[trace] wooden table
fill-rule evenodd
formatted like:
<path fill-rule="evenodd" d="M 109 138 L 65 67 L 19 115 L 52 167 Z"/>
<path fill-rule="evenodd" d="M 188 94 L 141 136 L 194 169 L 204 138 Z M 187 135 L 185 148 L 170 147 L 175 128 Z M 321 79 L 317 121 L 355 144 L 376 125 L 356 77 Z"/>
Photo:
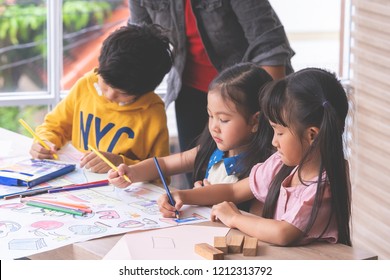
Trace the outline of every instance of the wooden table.
<path fill-rule="evenodd" d="M 379 258 L 376 255 L 361 249 L 351 247 L 341 244 L 319 243 L 315 243 L 303 246 L 291 247 L 284 247 L 272 245 L 264 242 L 258 241 L 258 245 L 257 256 L 251 257 L 246 257 L 241 254 L 229 254 L 225 255 L 225 260 L 375 260 Z M 124 235 L 116 235 L 74 244 L 70 245 L 50 251 L 30 256 L 29 258 L 35 260 L 101 260 L 119 240 Z M 223 226 L 223 224 L 209 221 L 201 224 L 205 226 Z M 243 235 L 237 229 L 229 230 L 228 237 L 234 235 Z"/>

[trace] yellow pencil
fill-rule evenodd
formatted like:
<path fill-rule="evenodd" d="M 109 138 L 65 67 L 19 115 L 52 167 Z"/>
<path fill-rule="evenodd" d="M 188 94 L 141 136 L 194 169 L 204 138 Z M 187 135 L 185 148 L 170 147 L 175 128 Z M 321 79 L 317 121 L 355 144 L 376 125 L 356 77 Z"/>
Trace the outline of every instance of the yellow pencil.
<path fill-rule="evenodd" d="M 24 128 L 32 135 L 34 139 L 38 141 L 45 149 L 50 150 L 52 149 L 37 135 L 36 134 L 33 130 L 23 119 L 19 119 L 19 121 Z M 53 154 L 54 159 L 58 159 L 58 155 L 57 154 Z"/>
<path fill-rule="evenodd" d="M 118 171 L 118 168 L 111 162 L 102 154 L 97 150 L 93 148 L 93 147 L 88 144 L 88 147 L 98 156 L 113 169 L 113 170 Z M 127 175 L 123 175 L 124 179 L 128 182 L 131 183 L 131 181 L 128 177 Z"/>

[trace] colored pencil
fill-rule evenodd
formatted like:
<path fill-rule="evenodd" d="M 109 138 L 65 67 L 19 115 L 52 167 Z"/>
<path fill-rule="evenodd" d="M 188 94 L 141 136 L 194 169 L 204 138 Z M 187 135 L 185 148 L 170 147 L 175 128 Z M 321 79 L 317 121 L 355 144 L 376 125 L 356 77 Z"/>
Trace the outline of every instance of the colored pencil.
<path fill-rule="evenodd" d="M 106 179 L 98 181 L 94 181 L 83 183 L 78 183 L 80 184 L 75 183 L 67 185 L 64 185 L 60 187 L 62 188 L 66 188 L 82 186 L 88 186 L 94 184 L 101 184 L 108 185 L 109 183 L 110 182 Z"/>
<path fill-rule="evenodd" d="M 51 190 L 53 190 L 61 188 L 62 187 L 56 186 L 58 187 L 48 187 L 47 189 L 43 190 L 44 189 L 40 190 L 37 190 L 29 192 L 27 192 L 23 194 L 20 195 L 20 197 L 29 197 L 41 194 L 47 193 Z"/>
<path fill-rule="evenodd" d="M 53 200 L 41 198 L 26 198 L 21 200 L 23 201 L 21 202 L 34 201 L 46 203 L 50 203 L 65 206 L 73 207 L 81 209 L 89 209 L 90 207 L 86 205 L 82 204 L 73 203 L 67 202 L 65 202 Z"/>
<path fill-rule="evenodd" d="M 97 150 L 88 144 L 88 147 L 100 158 L 113 169 L 113 170 L 118 171 L 118 168 L 111 162 L 102 154 Z M 124 179 L 128 182 L 131 183 L 131 181 L 128 177 L 127 175 L 123 175 Z"/>
<path fill-rule="evenodd" d="M 67 187 L 82 186 L 86 186 L 94 184 L 103 184 L 107 185 L 109 184 L 109 180 L 107 179 L 103 179 L 105 180 L 94 181 L 83 183 L 73 184 L 64 186 L 62 187 Z"/>
<path fill-rule="evenodd" d="M 85 212 L 81 210 L 77 210 L 54 205 L 38 202 L 32 201 L 25 202 L 27 203 L 25 204 L 29 206 L 37 207 L 50 210 L 61 212 L 74 215 L 82 216 L 86 213 Z"/>
<path fill-rule="evenodd" d="M 75 204 L 66 202 L 56 201 L 52 201 L 44 199 L 40 199 L 30 198 L 28 199 L 22 199 L 21 202 L 36 202 L 45 204 L 50 205 L 57 206 L 65 208 L 74 210 L 78 210 L 87 213 L 92 213 L 92 211 L 88 206 L 84 205 Z"/>
<path fill-rule="evenodd" d="M 19 119 L 19 121 L 21 124 L 35 139 L 36 140 L 46 149 L 50 151 L 52 149 L 34 132 L 33 130 L 23 119 Z M 57 154 L 53 154 L 54 159 L 58 159 L 58 155 Z"/>
<path fill-rule="evenodd" d="M 76 184 L 72 186 L 72 185 L 50 190 L 48 190 L 48 193 L 54 193 L 68 191 L 78 190 L 91 188 L 103 186 L 107 186 L 109 184 L 108 181 L 109 180 L 102 180 L 104 181 L 93 182 L 77 185 Z"/>
<path fill-rule="evenodd" d="M 60 188 L 61 187 L 56 187 L 48 186 L 50 187 L 46 187 L 37 189 L 30 189 L 14 193 L 7 195 L 4 196 L 3 199 L 6 200 L 14 198 L 21 197 L 32 196 L 45 193 L 48 193 L 49 190 Z"/>
<path fill-rule="evenodd" d="M 175 206 L 175 202 L 173 198 L 166 182 L 160 166 L 156 157 L 153 158 L 159 174 L 161 180 L 163 184 L 169 199 L 171 205 L 174 206 Z M 179 219 L 179 214 L 178 210 L 175 210 L 176 218 Z"/>

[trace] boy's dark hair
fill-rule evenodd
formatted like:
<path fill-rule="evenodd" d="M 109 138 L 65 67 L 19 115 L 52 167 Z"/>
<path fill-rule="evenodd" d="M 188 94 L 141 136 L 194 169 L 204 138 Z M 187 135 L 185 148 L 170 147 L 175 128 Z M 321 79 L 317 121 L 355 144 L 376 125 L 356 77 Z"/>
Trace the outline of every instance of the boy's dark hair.
<path fill-rule="evenodd" d="M 210 84 L 209 90 L 219 89 L 221 93 L 222 98 L 232 101 L 236 106 L 238 111 L 248 120 L 255 113 L 260 111 L 258 129 L 251 141 L 246 150 L 240 158 L 236 166 L 236 176 L 240 179 L 248 177 L 251 169 L 255 164 L 266 160 L 274 151 L 272 144 L 273 130 L 265 118 L 260 110 L 259 92 L 266 83 L 272 81 L 271 76 L 263 69 L 252 63 L 239 63 L 221 72 Z M 202 180 L 204 179 L 209 160 L 211 155 L 217 147 L 209 132 L 208 125 L 206 125 L 205 129 L 199 137 L 197 143 L 199 147 L 195 161 L 193 177 L 194 181 Z"/>
<path fill-rule="evenodd" d="M 139 96 L 154 90 L 161 82 L 166 74 L 171 69 L 173 58 L 169 40 L 164 33 L 164 30 L 160 26 L 155 24 L 151 25 L 130 25 L 121 27 L 109 35 L 103 43 L 99 58 L 98 74 L 103 78 L 104 82 L 113 88 L 121 90 L 130 95 Z"/>

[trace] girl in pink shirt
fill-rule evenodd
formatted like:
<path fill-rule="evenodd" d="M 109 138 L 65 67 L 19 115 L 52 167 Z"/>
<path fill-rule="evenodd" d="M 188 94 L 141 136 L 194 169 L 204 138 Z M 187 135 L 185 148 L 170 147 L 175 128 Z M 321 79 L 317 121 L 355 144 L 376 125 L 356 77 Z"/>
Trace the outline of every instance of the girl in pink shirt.
<path fill-rule="evenodd" d="M 306 244 L 316 240 L 351 245 L 349 221 L 351 213 L 350 188 L 347 163 L 343 151 L 343 135 L 348 108 L 348 102 L 345 91 L 335 75 L 317 68 L 307 68 L 294 73 L 283 79 L 272 82 L 265 88 L 262 103 L 262 109 L 274 130 L 273 144 L 278 151 L 264 162 L 254 166 L 248 178 L 232 184 L 222 184 L 187 190 L 172 192 L 176 205 L 170 205 L 166 195 L 161 196 L 158 202 L 161 211 L 165 217 L 174 217 L 176 210 L 180 210 L 183 204 L 202 205 L 213 205 L 211 218 L 222 222 L 229 227 L 238 229 L 244 233 L 266 242 L 284 246 Z M 252 215 L 239 211 L 235 204 L 251 199 L 256 197 L 263 207 L 261 216 Z"/>

